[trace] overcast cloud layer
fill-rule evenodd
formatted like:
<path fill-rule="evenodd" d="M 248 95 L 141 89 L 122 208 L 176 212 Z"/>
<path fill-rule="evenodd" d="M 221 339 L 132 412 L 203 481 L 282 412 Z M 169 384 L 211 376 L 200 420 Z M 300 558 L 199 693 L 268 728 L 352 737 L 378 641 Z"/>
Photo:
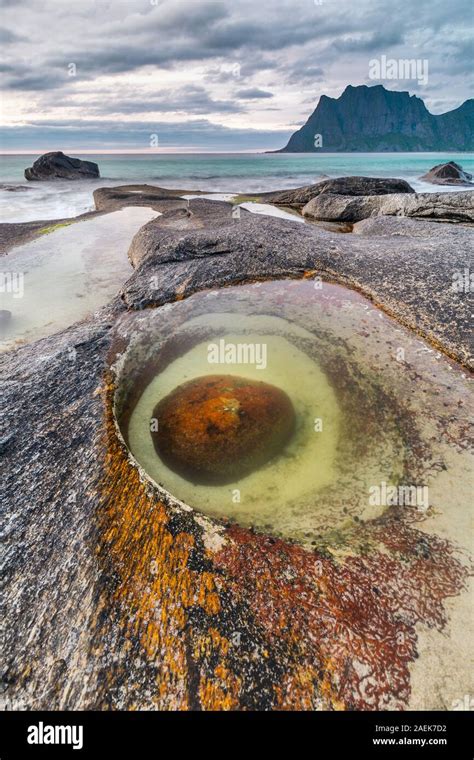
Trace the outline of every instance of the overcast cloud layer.
<path fill-rule="evenodd" d="M 388 89 L 407 90 L 422 97 L 430 111 L 436 114 L 452 109 L 471 96 L 470 81 L 472 66 L 472 2 L 468 0 L 382 0 L 137 0 L 0 0 L 0 45 L 2 52 L 0 71 L 3 80 L 1 150 L 93 149 L 158 150 L 249 150 L 281 147 L 313 110 L 321 94 L 338 97 L 347 84 L 384 84 Z M 427 59 L 429 67 L 428 83 L 422 86 L 415 81 L 374 81 L 369 78 L 369 60 L 382 57 Z"/>

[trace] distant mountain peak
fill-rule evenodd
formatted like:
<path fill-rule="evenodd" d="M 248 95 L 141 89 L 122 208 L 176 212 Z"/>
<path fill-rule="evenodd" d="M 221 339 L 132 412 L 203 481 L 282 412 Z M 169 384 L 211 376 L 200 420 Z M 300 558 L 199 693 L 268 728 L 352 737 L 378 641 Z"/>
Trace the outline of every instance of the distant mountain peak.
<path fill-rule="evenodd" d="M 278 152 L 337 152 L 444 151 L 472 151 L 474 147 L 474 100 L 468 100 L 456 109 L 440 115 L 431 114 L 420 97 L 407 91 L 388 90 L 381 84 L 371 86 L 348 84 L 338 99 L 324 94 L 320 96 L 317 107 L 302 127 L 294 133 L 285 147 Z"/>

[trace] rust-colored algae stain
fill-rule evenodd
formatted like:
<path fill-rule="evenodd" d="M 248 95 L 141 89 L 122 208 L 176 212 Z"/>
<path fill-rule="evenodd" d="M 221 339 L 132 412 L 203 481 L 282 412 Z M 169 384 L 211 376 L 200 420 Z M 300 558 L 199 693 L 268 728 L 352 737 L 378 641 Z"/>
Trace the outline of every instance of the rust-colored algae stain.
<path fill-rule="evenodd" d="M 454 556 L 448 542 L 419 532 L 397 519 L 389 519 L 360 527 L 383 549 L 365 557 L 349 557 L 339 562 L 296 546 L 262 536 L 253 535 L 238 527 L 231 528 L 232 540 L 219 553 L 217 562 L 235 578 L 235 592 L 251 607 L 258 623 L 266 629 L 270 648 L 281 638 L 294 641 L 297 665 L 288 670 L 277 689 L 277 707 L 285 709 L 312 709 L 311 691 L 317 688 L 320 709 L 404 709 L 410 696 L 409 665 L 417 656 L 415 624 L 420 622 L 442 630 L 445 623 L 443 601 L 463 589 L 467 571 Z M 246 585 L 240 582 L 243 573 L 247 577 Z"/>
<path fill-rule="evenodd" d="M 106 658 L 99 706 L 127 709 L 235 710 L 240 709 L 346 710 L 404 709 L 410 697 L 409 664 L 417 657 L 415 624 L 420 623 L 441 630 L 445 624 L 444 600 L 462 591 L 467 573 L 448 542 L 413 529 L 399 512 L 355 528 L 354 544 L 375 547 L 365 554 L 337 558 L 233 525 L 225 530 L 226 543 L 215 554 L 203 546 L 202 529 L 192 514 L 173 511 L 160 502 L 142 481 L 116 434 L 112 411 L 113 379 L 110 375 L 105 394 L 108 436 L 101 506 L 99 560 L 108 587 L 98 604 L 101 626 L 96 638 L 97 656 Z M 114 654 L 112 666 L 104 654 L 108 651 Z"/>
<path fill-rule="evenodd" d="M 100 484 L 104 500 L 100 517 L 101 541 L 98 554 L 107 573 L 114 581 L 105 605 L 119 630 L 125 658 L 137 669 L 136 662 L 143 660 L 141 672 L 150 679 L 151 667 L 155 676 L 151 695 L 145 704 L 140 704 L 139 695 L 135 695 L 136 706 L 164 709 L 200 709 L 188 687 L 193 667 L 199 667 L 199 653 L 191 663 L 187 638 L 194 635 L 189 619 L 190 609 L 201 609 L 208 620 L 209 633 L 201 632 L 196 640 L 220 662 L 226 657 L 225 640 L 220 636 L 216 638 L 211 622 L 221 607 L 212 572 L 190 569 L 189 562 L 197 540 L 190 532 L 170 530 L 171 518 L 163 504 L 150 496 L 141 480 L 137 469 L 130 464 L 125 450 L 116 435 L 112 412 L 113 383 L 109 381 L 106 394 L 108 436 L 104 483 Z M 235 681 L 223 664 L 213 679 L 210 673 L 197 689 L 207 709 L 228 709 L 239 706 L 236 698 L 230 696 L 235 690 Z M 124 698 L 125 708 L 134 690 L 129 681 L 131 674 L 126 674 L 127 694 Z"/>
<path fill-rule="evenodd" d="M 295 648 L 291 638 L 284 644 L 281 663 L 276 652 L 272 654 L 265 642 L 266 628 L 253 624 L 253 603 L 239 608 L 239 594 L 229 594 L 226 576 L 213 562 L 214 555 L 202 546 L 198 547 L 200 528 L 189 513 L 179 519 L 152 495 L 129 460 L 125 449 L 116 434 L 112 410 L 113 382 L 110 377 L 104 394 L 108 433 L 104 480 L 101 486 L 103 504 L 99 518 L 101 540 L 99 555 L 105 576 L 111 579 L 102 606 L 103 623 L 98 638 L 102 647 L 104 639 L 111 638 L 123 655 L 121 665 L 106 669 L 104 676 L 105 703 L 115 708 L 234 710 L 251 708 L 271 709 L 277 705 L 277 686 L 286 670 L 299 669 L 298 662 L 291 663 L 286 650 Z M 287 701 L 288 706 L 309 710 L 313 705 L 312 698 L 303 693 L 307 681 L 302 681 L 302 688 Z M 245 629 L 245 641 L 241 644 L 230 643 L 230 637 Z M 189 530 L 177 530 L 176 522 L 189 525 Z M 242 586 L 245 581 L 246 569 L 241 578 Z M 221 597 L 227 598 L 224 608 Z"/>

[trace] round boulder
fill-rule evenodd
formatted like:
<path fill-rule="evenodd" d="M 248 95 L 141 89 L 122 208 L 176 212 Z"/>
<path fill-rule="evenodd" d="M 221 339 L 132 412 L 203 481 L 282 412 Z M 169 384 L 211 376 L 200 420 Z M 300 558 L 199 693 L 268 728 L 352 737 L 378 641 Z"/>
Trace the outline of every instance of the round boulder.
<path fill-rule="evenodd" d="M 280 453 L 291 436 L 295 425 L 295 412 L 291 401 L 285 392 L 270 384 L 230 375 L 212 375 L 197 378 L 180 385 L 156 405 L 153 415 L 158 421 L 158 431 L 151 433 L 157 453 L 171 469 L 196 483 L 220 484 L 235 481 L 258 468 Z"/>

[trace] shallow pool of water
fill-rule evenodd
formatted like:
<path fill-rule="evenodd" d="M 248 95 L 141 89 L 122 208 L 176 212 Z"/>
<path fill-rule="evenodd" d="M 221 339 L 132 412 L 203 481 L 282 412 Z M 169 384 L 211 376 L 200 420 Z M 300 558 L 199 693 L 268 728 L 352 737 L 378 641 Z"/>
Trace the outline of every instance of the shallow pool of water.
<path fill-rule="evenodd" d="M 0 309 L 4 311 L 0 324 L 0 350 L 7 350 L 17 345 L 30 342 L 54 333 L 86 317 L 105 304 L 117 293 L 124 282 L 133 272 L 126 254 L 133 236 L 143 224 L 160 214 L 145 207 L 130 207 L 104 215 L 55 228 L 36 239 L 15 249 L 0 261 L 3 286 L 0 295 Z"/>
<path fill-rule="evenodd" d="M 287 330 L 288 324 L 276 317 L 240 317 L 238 334 L 232 329 L 236 320 L 232 314 L 213 314 L 221 338 L 229 346 L 265 344 L 267 356 L 265 368 L 250 364 L 208 363 L 209 340 L 202 341 L 171 363 L 150 382 L 141 397 L 130 420 L 128 431 L 130 448 L 149 474 L 182 500 L 214 515 L 219 515 L 227 502 L 232 504 L 232 515 L 237 519 L 243 520 L 252 515 L 257 504 L 261 520 L 274 520 L 276 511 L 300 508 L 306 494 L 318 492 L 334 480 L 334 470 L 340 431 L 340 411 L 335 393 L 322 367 L 281 333 Z M 155 405 L 181 383 L 197 377 L 225 374 L 268 383 L 284 391 L 291 398 L 296 414 L 296 429 L 282 453 L 262 467 L 228 485 L 201 485 L 186 479 L 167 467 L 156 452 L 150 435 L 143 435 L 143 430 L 149 428 Z M 204 317 L 187 322 L 186 329 L 194 330 L 208 320 Z M 324 415 L 323 431 L 315 431 L 315 420 Z M 274 505 L 278 495 L 279 506 Z"/>
<path fill-rule="evenodd" d="M 445 499 L 446 472 L 453 479 L 467 468 L 464 452 L 443 451 L 445 429 L 463 421 L 462 410 L 465 374 L 354 292 L 330 283 L 284 280 L 205 292 L 159 309 L 122 317 L 129 346 L 117 364 L 116 416 L 120 432 L 143 473 L 156 485 L 166 499 L 190 506 L 206 514 L 315 546 L 343 544 L 355 523 L 381 517 L 392 507 L 402 506 L 417 519 L 423 519 L 440 497 Z M 296 429 L 281 452 L 254 471 L 225 484 L 205 485 L 174 471 L 163 461 L 153 443 L 154 410 L 158 402 L 188 380 L 209 375 L 229 375 L 265 382 L 287 393 L 296 412 Z M 388 488 L 415 488 L 413 501 L 399 506 L 386 497 Z M 447 497 L 452 506 L 467 496 L 460 491 Z M 210 361 L 212 346 L 222 348 Z M 247 346 L 247 354 L 238 355 L 237 347 Z"/>

